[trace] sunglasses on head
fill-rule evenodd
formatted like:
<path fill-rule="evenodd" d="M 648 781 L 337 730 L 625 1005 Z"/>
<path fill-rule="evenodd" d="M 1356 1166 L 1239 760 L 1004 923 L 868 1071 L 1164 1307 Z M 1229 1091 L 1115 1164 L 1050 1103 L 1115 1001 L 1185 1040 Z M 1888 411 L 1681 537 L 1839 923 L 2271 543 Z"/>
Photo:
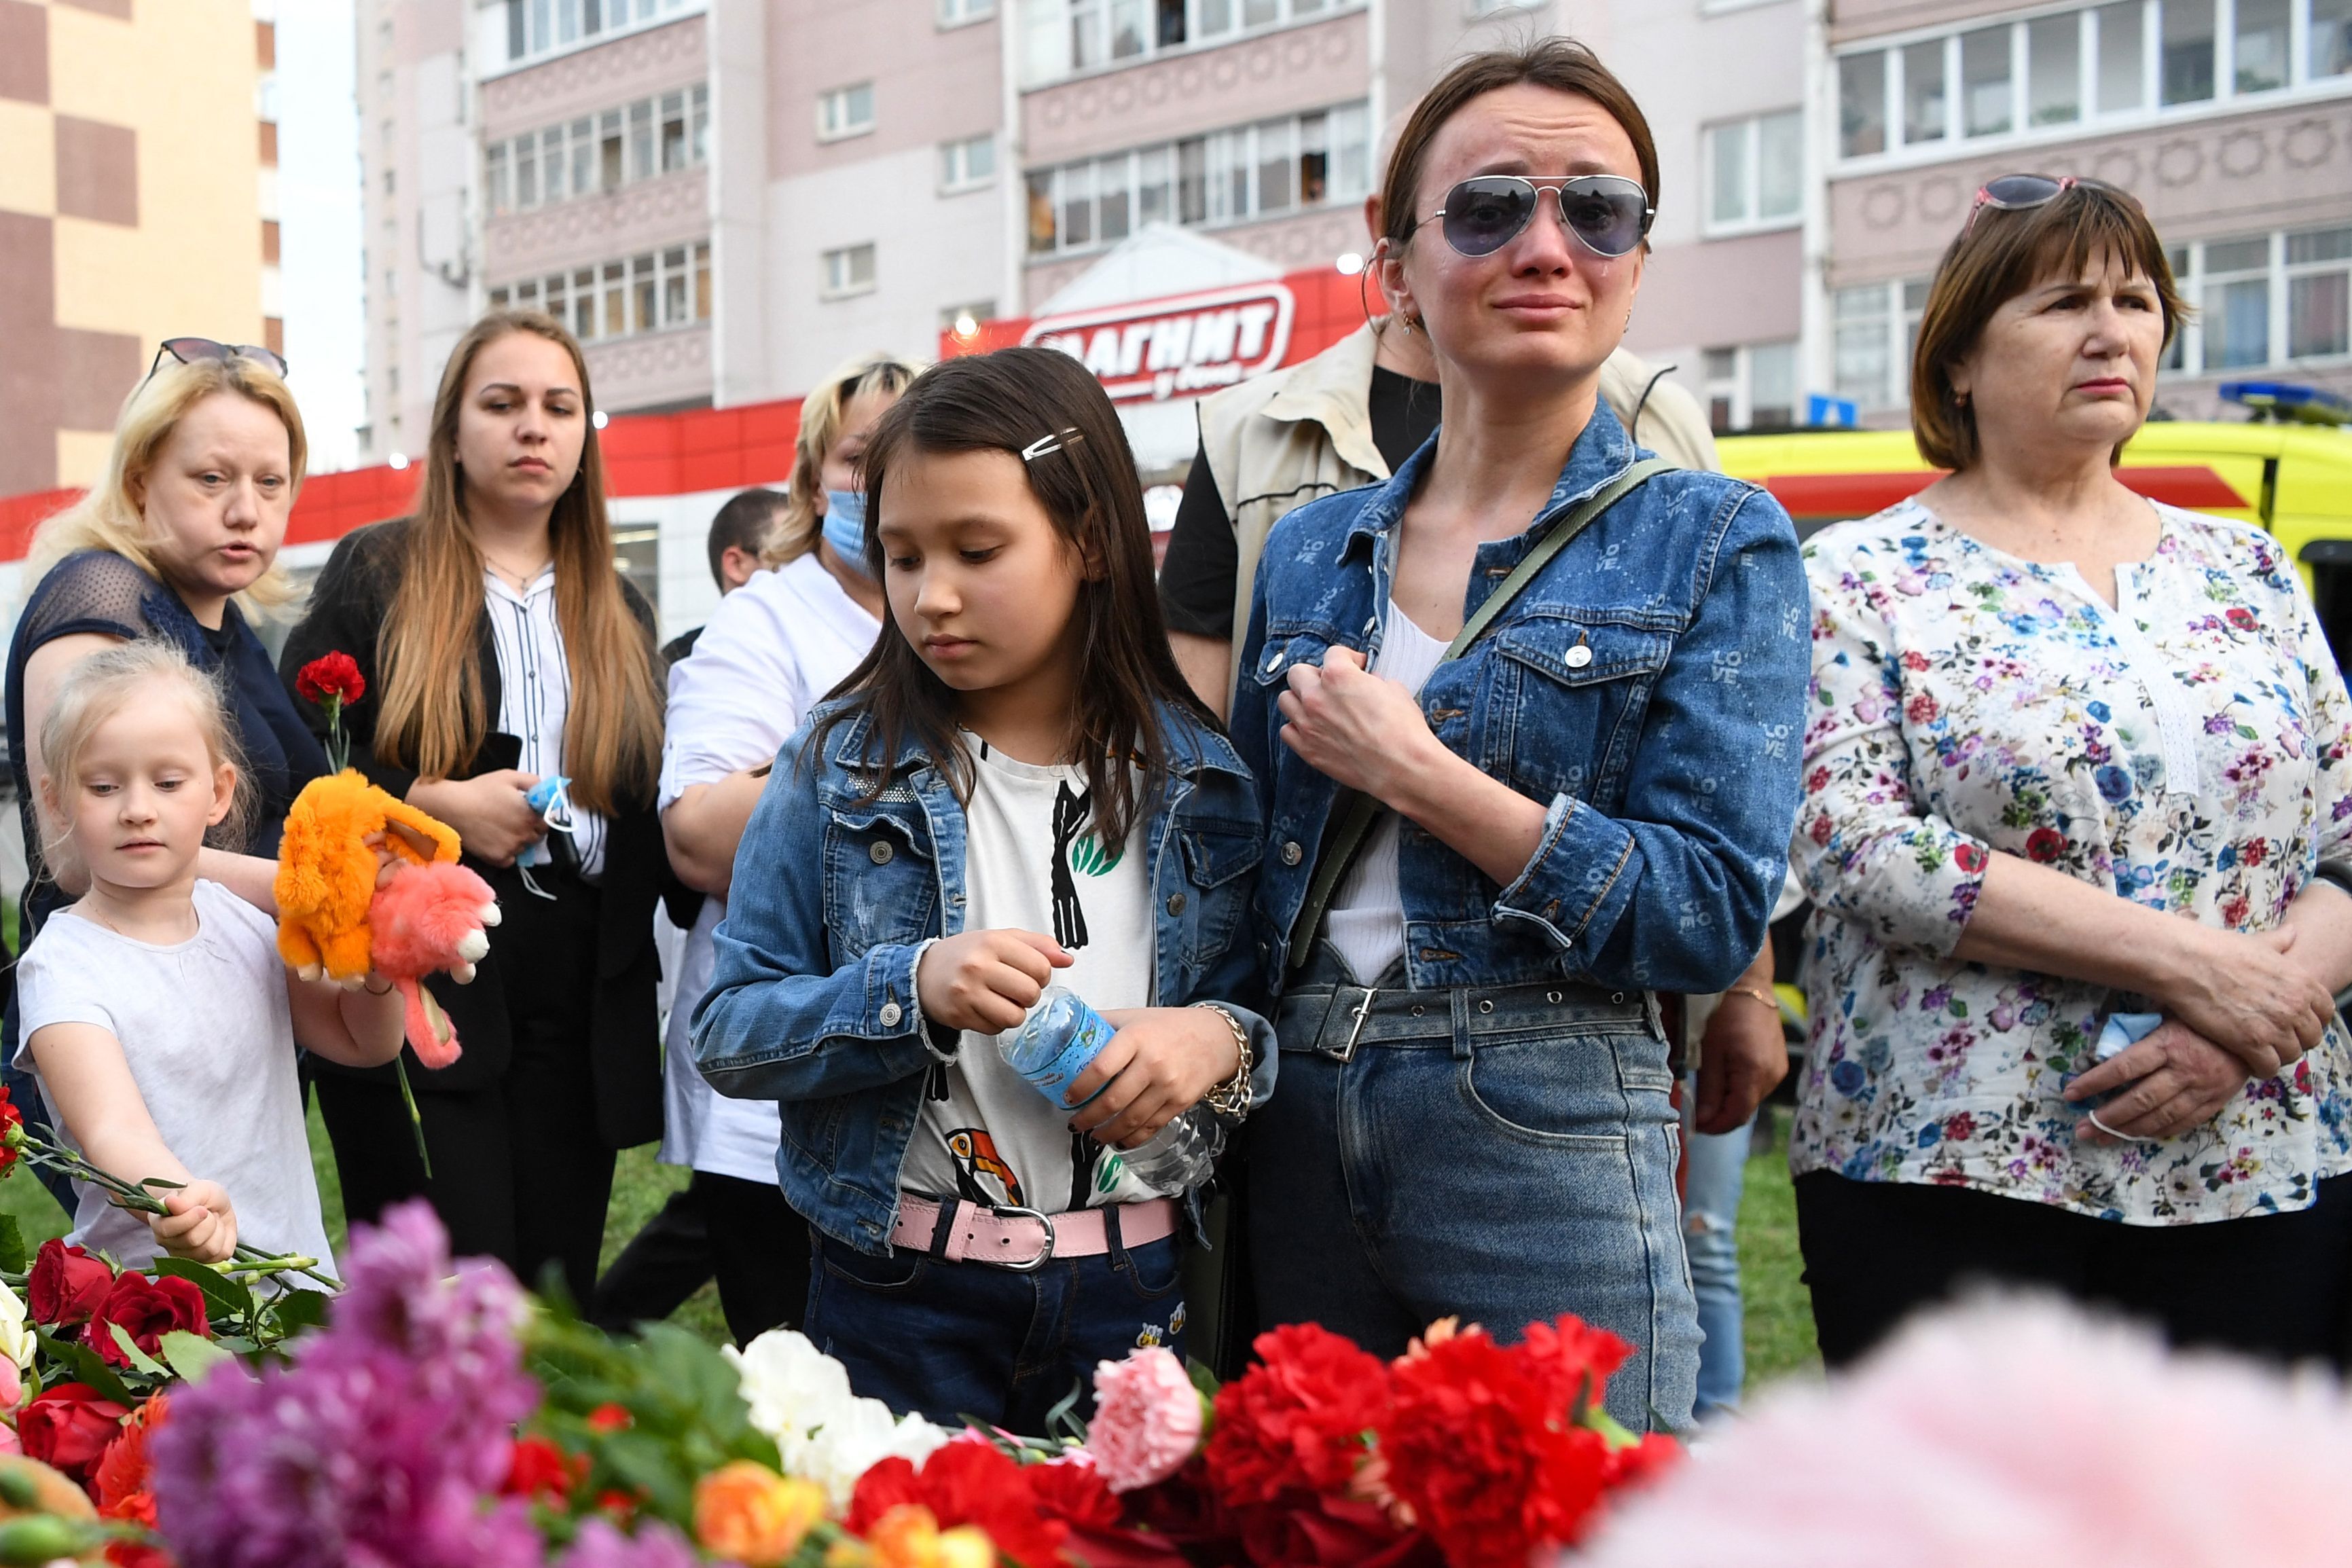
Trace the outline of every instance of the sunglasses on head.
<path fill-rule="evenodd" d="M 1524 232 L 1538 212 L 1542 193 L 1554 193 L 1563 224 L 1587 249 L 1604 258 L 1622 257 L 1640 246 L 1655 214 L 1640 183 L 1619 175 L 1593 174 L 1540 182 L 1507 175 L 1478 176 L 1460 182 L 1447 192 L 1443 207 L 1428 220 L 1437 222 L 1447 243 L 1464 256 L 1481 257 L 1495 253 Z"/>
<path fill-rule="evenodd" d="M 151 380 L 166 355 L 181 364 L 191 364 L 202 361 L 244 358 L 260 364 L 282 379 L 289 373 L 287 362 L 280 354 L 265 347 L 251 344 L 231 345 L 199 337 L 180 337 L 163 340 L 147 373 Z"/>
<path fill-rule="evenodd" d="M 2001 175 L 1987 182 L 1975 194 L 1962 235 L 1970 232 L 1979 214 L 1988 208 L 1999 211 L 2030 210 L 2050 204 L 2068 190 L 2079 187 L 2105 192 L 2138 204 L 2128 192 L 2102 181 L 2069 175 L 2058 177 L 2029 173 Z"/>

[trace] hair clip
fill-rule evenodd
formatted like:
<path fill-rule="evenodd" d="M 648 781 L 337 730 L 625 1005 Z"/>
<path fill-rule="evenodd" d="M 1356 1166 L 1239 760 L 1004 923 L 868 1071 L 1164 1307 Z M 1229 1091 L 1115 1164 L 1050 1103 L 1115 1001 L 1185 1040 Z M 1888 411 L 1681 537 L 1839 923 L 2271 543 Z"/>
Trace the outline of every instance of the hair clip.
<path fill-rule="evenodd" d="M 1084 438 L 1081 432 L 1075 427 L 1068 427 L 1042 437 L 1022 449 L 1020 455 L 1024 463 L 1063 450 L 1066 446 L 1081 443 Z"/>

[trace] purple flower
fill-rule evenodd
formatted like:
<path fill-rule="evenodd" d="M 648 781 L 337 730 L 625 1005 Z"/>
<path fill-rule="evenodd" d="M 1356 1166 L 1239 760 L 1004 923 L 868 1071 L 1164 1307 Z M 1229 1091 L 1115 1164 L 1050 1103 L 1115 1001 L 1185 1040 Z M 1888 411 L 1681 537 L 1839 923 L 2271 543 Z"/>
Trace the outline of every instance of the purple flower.
<path fill-rule="evenodd" d="M 354 1227 L 345 1281 L 329 1326 L 297 1345 L 293 1365 L 267 1367 L 257 1381 L 228 1366 L 173 1396 L 173 1419 L 155 1434 L 153 1486 L 161 1526 L 185 1568 L 287 1568 L 326 1562 L 378 1568 L 541 1568 L 544 1554 L 524 1503 L 515 1499 L 488 1505 L 509 1465 L 513 1424 L 538 1406 L 540 1390 L 522 1370 L 515 1333 L 525 1299 L 503 1267 L 478 1260 L 453 1277 L 445 1232 L 421 1200 L 388 1211 L 380 1227 Z"/>
<path fill-rule="evenodd" d="M 634 1538 L 624 1534 L 604 1520 L 593 1518 L 583 1525 L 569 1552 L 561 1559 L 557 1568 L 698 1568 L 699 1561 L 688 1541 L 673 1528 L 657 1521 L 646 1522 Z"/>

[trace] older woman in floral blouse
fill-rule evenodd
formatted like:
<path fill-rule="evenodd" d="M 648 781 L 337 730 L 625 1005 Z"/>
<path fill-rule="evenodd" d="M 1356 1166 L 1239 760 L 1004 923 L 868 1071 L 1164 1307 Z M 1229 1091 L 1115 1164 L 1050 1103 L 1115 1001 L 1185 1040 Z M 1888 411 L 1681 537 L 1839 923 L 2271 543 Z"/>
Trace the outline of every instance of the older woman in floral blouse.
<path fill-rule="evenodd" d="M 1813 1030 L 1792 1149 L 1803 1249 L 1823 1354 L 1833 1364 L 1857 1356 L 1906 1313 L 1973 1278 L 2037 1283 L 2156 1320 L 2175 1338 L 2292 1357 L 2337 1354 L 2352 1299 L 2352 1058 L 2330 994 L 2351 979 L 2352 799 L 2347 690 L 2288 555 L 2258 528 L 2148 503 L 2114 477 L 2114 457 L 2147 413 L 2158 361 L 2181 311 L 2161 245 L 2135 200 L 2096 183 L 2013 175 L 1990 183 L 1942 263 L 1923 318 L 1913 376 L 1914 426 L 1923 455 L 1952 474 L 1887 513 L 1823 531 L 1806 550 L 1814 603 L 1814 699 L 1795 860 L 1819 907 L 1811 977 Z"/>

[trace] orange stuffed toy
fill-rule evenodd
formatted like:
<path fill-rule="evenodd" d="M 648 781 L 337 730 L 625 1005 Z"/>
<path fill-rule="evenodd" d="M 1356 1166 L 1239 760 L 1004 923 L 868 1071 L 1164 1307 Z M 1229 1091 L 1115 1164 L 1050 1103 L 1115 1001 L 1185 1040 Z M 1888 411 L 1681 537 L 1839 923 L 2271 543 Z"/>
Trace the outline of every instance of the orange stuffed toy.
<path fill-rule="evenodd" d="M 308 783 L 292 804 L 284 827 L 274 888 L 279 913 L 278 946 L 283 959 L 306 980 L 326 976 L 350 988 L 362 984 L 371 967 L 370 910 L 379 882 L 379 859 L 366 840 L 376 834 L 401 860 L 418 864 L 458 860 L 460 841 L 456 831 L 370 782 L 357 769 L 346 769 Z"/>

